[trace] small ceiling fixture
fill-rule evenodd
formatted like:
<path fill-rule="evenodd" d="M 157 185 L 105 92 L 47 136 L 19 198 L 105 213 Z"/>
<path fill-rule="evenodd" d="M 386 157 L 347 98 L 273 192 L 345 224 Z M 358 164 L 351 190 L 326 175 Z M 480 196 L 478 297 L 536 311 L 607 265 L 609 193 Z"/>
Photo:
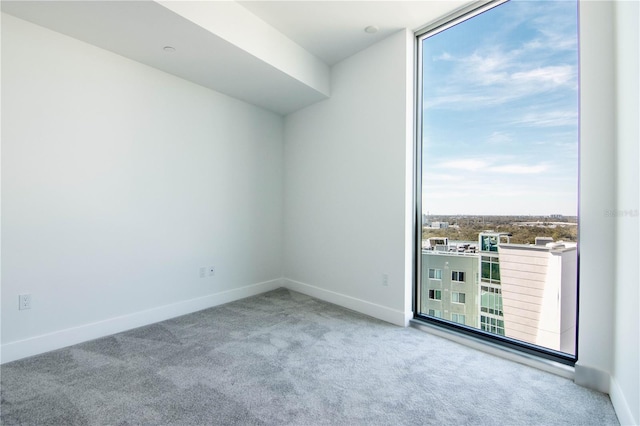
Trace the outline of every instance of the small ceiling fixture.
<path fill-rule="evenodd" d="M 364 31 L 369 34 L 373 34 L 377 32 L 379 27 L 372 25 L 365 27 Z"/>
<path fill-rule="evenodd" d="M 174 52 L 177 50 L 174 47 L 170 46 L 164 46 L 163 49 L 163 51 L 168 52 Z"/>

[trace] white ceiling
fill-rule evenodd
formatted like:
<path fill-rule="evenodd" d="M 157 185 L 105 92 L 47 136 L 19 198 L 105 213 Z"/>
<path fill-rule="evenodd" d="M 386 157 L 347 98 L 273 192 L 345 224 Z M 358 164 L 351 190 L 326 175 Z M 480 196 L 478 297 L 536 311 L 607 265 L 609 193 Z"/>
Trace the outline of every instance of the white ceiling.
<path fill-rule="evenodd" d="M 2 0 L 2 11 L 108 50 L 204 86 L 284 115 L 325 98 L 327 94 L 306 83 L 285 67 L 279 68 L 267 59 L 255 55 L 221 36 L 155 1 L 12 1 Z M 333 65 L 403 28 L 416 29 L 470 2 L 468 1 L 445 0 L 441 1 L 239 1 L 239 9 L 248 17 L 266 22 L 271 31 L 275 30 L 306 50 L 326 64 L 311 70 L 309 75 L 327 72 L 326 65 Z M 365 33 L 364 28 L 370 25 L 380 27 L 376 34 Z M 176 46 L 176 52 L 169 55 L 161 49 L 166 45 Z M 238 33 L 252 28 L 236 28 Z M 219 7 L 210 10 L 225 10 Z M 295 62 L 295 54 L 290 59 Z"/>
<path fill-rule="evenodd" d="M 458 0 L 402 1 L 364 1 L 237 1 L 243 6 L 329 65 L 334 64 L 383 39 L 397 31 L 404 28 L 416 30 L 437 19 L 471 2 Z M 379 30 L 376 34 L 368 34 L 363 30 L 370 25 L 378 26 Z"/>

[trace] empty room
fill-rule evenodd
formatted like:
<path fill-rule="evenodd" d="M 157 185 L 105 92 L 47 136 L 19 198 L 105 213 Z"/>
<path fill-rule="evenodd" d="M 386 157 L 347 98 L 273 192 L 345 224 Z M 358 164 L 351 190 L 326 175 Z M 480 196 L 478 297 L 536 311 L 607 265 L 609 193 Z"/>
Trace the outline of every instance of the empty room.
<path fill-rule="evenodd" d="M 640 424 L 639 97 L 640 7 L 638 1 L 457 1 L 1 1 L 1 273 L 0 420 L 2 424 L 66 425 L 85 424 L 327 424 L 523 424 Z"/>

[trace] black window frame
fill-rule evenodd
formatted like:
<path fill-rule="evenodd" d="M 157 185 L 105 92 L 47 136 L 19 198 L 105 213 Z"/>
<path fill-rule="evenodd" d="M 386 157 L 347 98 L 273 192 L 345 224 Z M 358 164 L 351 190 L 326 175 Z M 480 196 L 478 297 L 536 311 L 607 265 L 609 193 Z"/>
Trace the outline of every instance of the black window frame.
<path fill-rule="evenodd" d="M 415 74 L 415 107 L 414 174 L 414 205 L 415 209 L 414 224 L 414 264 L 413 303 L 414 321 L 431 324 L 461 335 L 466 335 L 524 353 L 574 367 L 578 359 L 579 346 L 580 282 L 580 246 L 578 238 L 577 259 L 577 291 L 575 345 L 575 354 L 573 355 L 487 332 L 471 327 L 418 313 L 421 299 L 422 251 L 422 160 L 422 134 L 421 130 L 422 122 L 422 57 L 421 40 L 452 27 L 509 1 L 510 0 L 481 0 L 462 7 L 415 32 L 415 52 L 414 57 L 416 61 Z M 482 281 L 482 271 L 480 270 L 477 277 L 478 281 Z M 578 211 L 578 236 L 579 232 L 580 217 Z"/>

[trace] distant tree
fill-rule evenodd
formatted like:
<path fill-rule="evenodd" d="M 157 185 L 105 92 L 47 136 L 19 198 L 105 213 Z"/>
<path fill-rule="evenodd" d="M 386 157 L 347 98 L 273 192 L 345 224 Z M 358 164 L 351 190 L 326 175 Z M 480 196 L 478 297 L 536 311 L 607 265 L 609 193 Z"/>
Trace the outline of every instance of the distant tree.
<path fill-rule="evenodd" d="M 523 226 L 513 225 L 513 221 L 509 221 L 504 218 L 491 217 L 492 221 L 482 220 L 459 220 L 455 223 L 459 226 L 442 229 L 435 229 L 423 228 L 422 236 L 424 240 L 431 237 L 446 237 L 451 240 L 472 241 L 478 241 L 478 234 L 486 230 L 511 234 L 510 239 L 510 243 L 523 244 L 534 244 L 536 237 L 551 237 L 555 241 L 561 241 L 573 242 L 577 241 L 577 226 L 560 226 L 553 228 L 546 226 Z M 446 217 L 441 221 L 447 221 Z"/>

